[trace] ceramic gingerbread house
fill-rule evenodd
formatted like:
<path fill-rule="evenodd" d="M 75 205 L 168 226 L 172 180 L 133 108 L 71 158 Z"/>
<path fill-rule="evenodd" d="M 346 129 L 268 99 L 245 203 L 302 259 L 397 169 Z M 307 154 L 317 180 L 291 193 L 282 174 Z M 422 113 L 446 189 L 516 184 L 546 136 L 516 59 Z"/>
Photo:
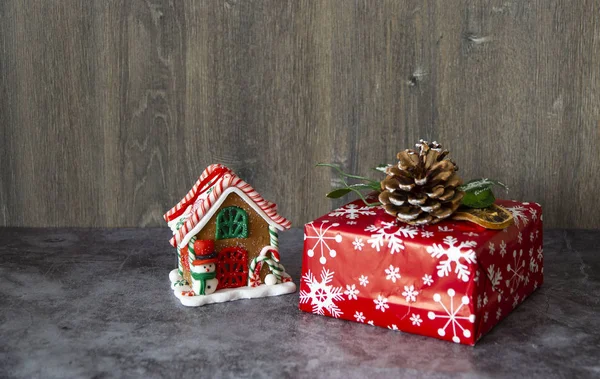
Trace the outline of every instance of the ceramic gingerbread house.
<path fill-rule="evenodd" d="M 280 262 L 278 247 L 278 232 L 289 228 L 292 223 L 277 213 L 276 204 L 266 201 L 247 183 L 241 179 L 231 170 L 221 164 L 213 164 L 206 169 L 186 196 L 163 216 L 174 233 L 169 243 L 176 248 L 178 267 L 170 272 L 171 288 L 185 306 L 200 306 L 206 304 L 233 300 L 273 296 L 294 292 L 296 287 Z"/>

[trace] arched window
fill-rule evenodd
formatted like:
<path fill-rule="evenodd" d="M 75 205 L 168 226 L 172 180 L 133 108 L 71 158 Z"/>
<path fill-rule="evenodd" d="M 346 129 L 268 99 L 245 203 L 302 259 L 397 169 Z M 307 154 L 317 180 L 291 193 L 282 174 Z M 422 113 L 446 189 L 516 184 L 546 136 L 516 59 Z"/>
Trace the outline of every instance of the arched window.
<path fill-rule="evenodd" d="M 216 221 L 216 232 L 215 239 L 220 240 L 220 239 L 237 238 L 248 238 L 248 217 L 246 211 L 236 206 L 232 206 L 224 208 L 218 213 Z"/>

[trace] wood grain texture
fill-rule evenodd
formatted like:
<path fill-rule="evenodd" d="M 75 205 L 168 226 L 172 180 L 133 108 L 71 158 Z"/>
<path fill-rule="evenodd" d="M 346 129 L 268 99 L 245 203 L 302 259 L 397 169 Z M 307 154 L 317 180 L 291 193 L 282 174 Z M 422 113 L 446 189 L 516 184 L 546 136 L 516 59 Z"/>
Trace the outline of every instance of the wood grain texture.
<path fill-rule="evenodd" d="M 394 160 L 396 151 L 412 146 L 419 138 L 438 140 L 451 150 L 464 178 L 488 176 L 510 184 L 510 198 L 541 202 L 547 227 L 600 228 L 598 193 L 600 174 L 600 2 L 596 0 L 377 1 L 166 1 L 80 1 L 8 0 L 0 3 L 0 226 L 162 226 L 161 215 L 183 196 L 206 165 L 218 161 L 231 167 L 268 199 L 279 203 L 281 213 L 298 225 L 319 216 L 344 200 L 332 202 L 323 196 L 338 181 L 329 170 L 314 168 L 315 162 L 338 162 L 352 172 L 378 176 L 368 168 Z"/>

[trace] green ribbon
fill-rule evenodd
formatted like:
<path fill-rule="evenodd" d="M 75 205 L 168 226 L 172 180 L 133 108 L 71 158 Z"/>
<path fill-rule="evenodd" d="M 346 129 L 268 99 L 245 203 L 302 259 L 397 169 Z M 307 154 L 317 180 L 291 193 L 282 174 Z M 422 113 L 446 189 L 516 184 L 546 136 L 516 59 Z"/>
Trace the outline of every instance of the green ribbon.
<path fill-rule="evenodd" d="M 216 278 L 216 272 L 204 273 L 199 273 L 191 272 L 191 275 L 194 280 L 199 280 L 200 282 L 200 291 L 199 295 L 205 295 L 206 283 L 206 281 L 212 279 Z"/>

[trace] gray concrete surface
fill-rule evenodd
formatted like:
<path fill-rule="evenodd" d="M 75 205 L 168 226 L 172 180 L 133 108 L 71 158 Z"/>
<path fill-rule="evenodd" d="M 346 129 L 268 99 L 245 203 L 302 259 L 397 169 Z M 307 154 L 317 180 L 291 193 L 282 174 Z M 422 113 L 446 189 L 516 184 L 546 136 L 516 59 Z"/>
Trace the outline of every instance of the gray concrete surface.
<path fill-rule="evenodd" d="M 239 301 L 196 308 L 183 307 L 169 289 L 168 273 L 175 265 L 174 252 L 168 244 L 169 230 L 163 229 L 0 229 L 0 378 L 98 378 L 127 377 L 236 378 L 253 377 L 301 378 L 338 377 L 350 378 L 449 377 L 600 377 L 600 231 L 545 231 L 545 284 L 473 348 L 437 340 L 304 313 L 297 309 L 298 294 L 263 299 Z M 302 230 L 296 229 L 281 235 L 282 260 L 297 283 L 301 262 Z"/>

